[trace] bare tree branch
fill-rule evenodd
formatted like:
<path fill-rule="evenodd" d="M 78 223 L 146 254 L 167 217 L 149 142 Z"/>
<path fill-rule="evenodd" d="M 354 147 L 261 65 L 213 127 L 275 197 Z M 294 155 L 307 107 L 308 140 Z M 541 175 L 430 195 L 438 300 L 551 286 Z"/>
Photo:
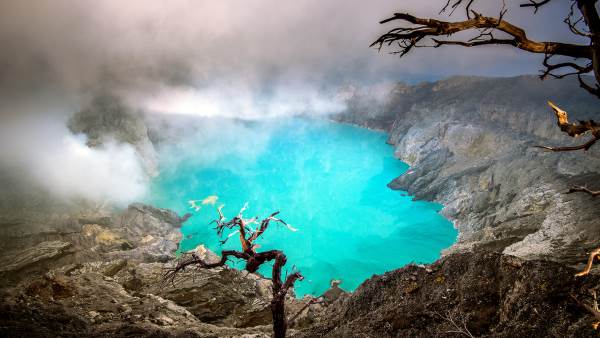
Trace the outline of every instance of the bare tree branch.
<path fill-rule="evenodd" d="M 589 32 L 585 32 L 581 30 L 578 26 L 584 19 L 582 15 L 579 18 L 575 19 L 572 18 L 575 16 L 575 11 L 574 9 L 577 3 L 576 2 L 572 2 L 569 13 L 563 21 L 563 22 L 567 24 L 570 30 L 573 34 L 578 35 L 585 37 L 591 38 L 591 34 Z"/>
<path fill-rule="evenodd" d="M 524 30 L 502 19 L 487 17 L 473 11 L 474 17 L 464 21 L 454 22 L 450 22 L 433 19 L 427 19 L 419 18 L 407 13 L 396 13 L 391 17 L 381 21 L 382 24 L 397 20 L 420 26 L 414 27 L 398 27 L 393 29 L 379 37 L 371 46 L 376 46 L 380 49 L 385 46 L 390 46 L 394 43 L 407 43 L 406 47 L 401 46 L 399 54 L 404 55 L 414 46 L 416 40 L 420 40 L 426 37 L 447 36 L 463 31 L 475 29 L 494 29 L 507 34 L 513 38 L 501 40 L 505 44 L 509 44 L 526 51 L 534 53 L 547 53 L 578 58 L 591 58 L 591 50 L 590 46 L 555 42 L 540 42 L 529 39 Z M 450 43 L 443 40 L 438 40 L 441 45 Z M 456 44 L 455 40 L 450 44 Z M 481 45 L 482 43 L 474 45 Z"/>
<path fill-rule="evenodd" d="M 563 62 L 552 64 L 549 62 L 551 58 L 555 56 L 551 54 L 545 54 L 544 59 L 542 63 L 545 68 L 540 76 L 542 80 L 549 76 L 554 78 L 559 79 L 572 75 L 579 75 L 588 73 L 592 71 L 593 69 L 591 62 L 584 66 L 578 64 L 574 62 Z M 559 74 L 553 73 L 557 70 L 562 70 L 563 68 L 571 69 L 574 71 Z"/>
<path fill-rule="evenodd" d="M 191 256 L 178 261 L 175 267 L 167 269 L 167 270 L 163 276 L 164 279 L 174 283 L 175 278 L 177 274 L 183 271 L 190 266 L 198 266 L 205 269 L 210 269 L 223 266 L 225 265 L 231 255 L 232 256 L 241 259 L 247 259 L 250 257 L 248 255 L 240 252 L 229 250 L 225 250 L 221 252 L 221 257 L 220 261 L 214 263 L 210 263 L 206 262 L 198 257 L 195 253 L 192 253 Z"/>
<path fill-rule="evenodd" d="M 455 2 L 451 5 L 450 5 L 452 0 L 447 0 L 447 2 L 440 12 L 440 14 L 446 12 L 450 6 L 450 13 L 448 14 L 452 15 L 457 8 L 463 3 L 463 0 L 455 0 Z M 469 17 L 471 9 L 471 7 L 475 0 L 468 0 L 468 1 L 465 7 L 465 11 L 468 18 Z"/>
<path fill-rule="evenodd" d="M 445 315 L 442 314 L 436 311 L 432 312 L 432 313 L 438 316 L 442 319 L 450 323 L 453 328 L 454 329 L 446 332 L 449 333 L 454 333 L 458 334 L 463 335 L 470 338 L 474 338 L 473 334 L 468 330 L 465 319 L 463 316 L 461 319 L 460 326 L 449 312 Z"/>
<path fill-rule="evenodd" d="M 596 8 L 597 0 L 577 0 L 576 3 L 590 32 L 591 58 L 594 70 L 594 74 L 597 82 L 596 89 L 589 92 L 600 97 L 600 92 L 598 82 L 600 82 L 600 17 Z"/>
<path fill-rule="evenodd" d="M 465 6 L 467 20 L 452 22 L 426 18 L 419 18 L 407 13 L 396 13 L 391 17 L 381 21 L 381 24 L 397 21 L 401 22 L 399 26 L 388 31 L 370 45 L 380 50 L 385 47 L 394 47 L 392 54 L 397 54 L 402 57 L 415 48 L 424 47 L 440 47 L 444 45 L 451 45 L 467 47 L 472 47 L 488 45 L 509 45 L 531 53 L 542 53 L 546 56 L 543 63 L 546 68 L 540 77 L 563 78 L 567 76 L 577 75 L 582 88 L 600 98 L 600 19 L 595 5 L 598 0 L 572 0 L 572 5 L 570 11 L 564 20 L 573 34 L 590 39 L 589 44 L 580 44 L 549 41 L 535 41 L 528 38 L 526 32 L 521 28 L 503 19 L 507 9 L 503 6 L 498 17 L 485 16 L 471 9 L 475 0 L 447 0 L 440 13 L 450 11 L 451 16 L 461 5 Z M 587 60 L 584 66 L 576 62 L 566 62 L 555 64 L 550 64 L 549 59 L 554 56 L 561 56 Z M 479 31 L 478 35 L 473 38 L 465 40 L 447 39 L 458 32 Z M 551 2 L 549 0 L 530 0 L 519 7 L 534 7 L 534 14 L 539 8 Z M 583 79 L 582 74 L 594 73 L 596 83 L 590 84 Z M 509 37 L 496 37 L 493 32 L 499 32 Z M 579 10 L 580 15 L 575 16 L 575 5 Z M 567 71 L 562 73 L 554 73 L 558 69 Z"/>
<path fill-rule="evenodd" d="M 600 258 L 600 248 L 599 248 L 597 249 L 596 249 L 590 253 L 586 267 L 582 272 L 576 274 L 576 276 L 584 276 L 589 274 L 591 270 L 594 261 L 595 260 L 593 259 Z"/>
<path fill-rule="evenodd" d="M 562 131 L 573 137 L 578 137 L 585 134 L 591 134 L 592 138 L 587 142 L 581 145 L 566 147 L 562 147 L 536 146 L 534 147 L 556 152 L 560 152 L 582 150 L 586 151 L 600 139 L 600 124 L 592 120 L 586 121 L 579 121 L 579 123 L 569 123 L 568 114 L 567 112 L 561 109 L 552 102 L 548 100 L 548 104 L 553 110 L 557 119 L 557 124 Z"/>
<path fill-rule="evenodd" d="M 552 0 L 543 0 L 539 1 L 529 0 L 529 3 L 520 4 L 520 7 L 533 7 L 534 9 L 534 14 L 537 13 L 538 9 L 543 6 L 549 3 Z"/>
<path fill-rule="evenodd" d="M 578 74 L 578 78 L 581 89 L 582 88 L 589 92 L 591 94 L 600 97 L 600 85 L 597 83 L 595 87 L 592 86 L 586 83 L 583 79 L 581 75 L 582 74 Z"/>
<path fill-rule="evenodd" d="M 594 197 L 600 196 L 600 191 L 594 191 L 582 186 L 574 186 L 576 187 L 572 187 L 567 193 L 568 194 L 579 192 L 583 192 L 588 194 Z"/>
<path fill-rule="evenodd" d="M 535 146 L 534 147 L 550 151 L 557 152 L 565 152 L 581 150 L 587 151 L 590 147 L 596 143 L 598 139 L 594 138 L 583 144 L 575 146 L 554 147 L 537 145 Z"/>
<path fill-rule="evenodd" d="M 266 230 L 271 221 L 277 222 L 291 228 L 286 222 L 275 217 L 280 211 L 275 212 L 260 222 L 260 227 L 255 231 L 251 229 L 249 225 L 257 222 L 257 218 L 245 219 L 243 213 L 247 207 L 246 203 L 237 215 L 228 221 L 222 212 L 223 205 L 217 209 L 219 218 L 210 223 L 216 223 L 217 235 L 222 236 L 225 229 L 236 229 L 233 233 L 239 233 L 242 252 L 231 250 L 222 250 L 220 261 L 211 263 L 204 261 L 194 253 L 182 259 L 173 267 L 168 269 L 163 276 L 163 280 L 174 283 L 176 276 L 188 267 L 194 267 L 204 269 L 210 269 L 224 266 L 230 257 L 234 257 L 246 261 L 245 270 L 251 273 L 256 272 L 264 263 L 274 260 L 271 279 L 273 297 L 271 301 L 271 309 L 273 320 L 273 330 L 275 338 L 284 338 L 287 328 L 287 320 L 285 314 L 285 297 L 296 281 L 304 279 L 302 275 L 296 271 L 289 275 L 282 282 L 281 272 L 288 259 L 283 252 L 278 250 L 271 250 L 263 252 L 256 252 L 257 247 L 254 243 Z"/>

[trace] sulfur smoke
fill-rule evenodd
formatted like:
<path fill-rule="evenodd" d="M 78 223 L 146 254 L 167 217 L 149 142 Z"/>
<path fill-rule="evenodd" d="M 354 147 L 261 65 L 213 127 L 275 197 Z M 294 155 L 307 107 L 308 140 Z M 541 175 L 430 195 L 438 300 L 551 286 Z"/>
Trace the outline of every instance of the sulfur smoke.
<path fill-rule="evenodd" d="M 452 48 L 436 53 L 418 53 L 399 63 L 396 58 L 383 56 L 368 47 L 369 43 L 386 29 L 376 23 L 398 9 L 399 3 L 390 1 L 321 1 L 315 0 L 293 1 L 258 0 L 252 1 L 122 1 L 104 0 L 91 2 L 62 0 L 20 1 L 0 2 L 0 143 L 0 177 L 6 188 L 0 201 L 12 201 L 21 194 L 24 200 L 39 194 L 70 203 L 79 200 L 98 202 L 110 201 L 122 205 L 143 197 L 147 190 L 147 183 L 153 173 L 150 144 L 140 136 L 148 131 L 129 118 L 145 120 L 168 119 L 176 115 L 253 119 L 305 114 L 328 114 L 343 110 L 345 103 L 335 94 L 338 87 L 349 83 L 364 85 L 386 81 L 431 79 L 452 74 L 509 75 L 536 71 L 537 58 L 518 54 L 509 49 L 485 49 L 467 52 Z M 553 19 L 564 9 L 553 5 L 543 16 L 524 22 L 525 27 L 541 38 L 563 33 L 544 24 L 544 20 Z M 403 9 L 425 16 L 438 12 L 441 2 L 402 1 Z M 82 110 L 93 124 L 86 126 L 84 122 L 74 129 L 72 121 Z M 99 97 L 118 100 L 117 115 L 111 105 L 97 104 Z M 507 18 L 520 20 L 519 11 L 511 11 Z M 131 129 L 136 136 L 133 141 L 126 136 Z M 487 10 L 499 10 L 494 6 L 484 4 Z"/>

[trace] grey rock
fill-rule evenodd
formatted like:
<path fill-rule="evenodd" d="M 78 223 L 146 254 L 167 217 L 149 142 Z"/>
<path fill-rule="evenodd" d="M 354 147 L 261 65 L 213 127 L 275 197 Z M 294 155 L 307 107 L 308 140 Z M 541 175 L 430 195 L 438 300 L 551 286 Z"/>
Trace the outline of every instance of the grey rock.
<path fill-rule="evenodd" d="M 58 241 L 45 241 L 33 247 L 27 248 L 20 251 L 16 251 L 5 253 L 0 259 L 0 272 L 9 272 L 16 271 L 35 264 L 64 255 L 72 245 L 70 242 Z"/>
<path fill-rule="evenodd" d="M 498 253 L 479 253 L 455 253 L 440 259 L 429 267 L 431 272 L 415 265 L 409 265 L 397 270 L 374 276 L 360 285 L 353 293 L 344 295 L 317 316 L 317 321 L 310 327 L 297 332 L 293 337 L 456 337 L 461 336 L 484 337 L 594 337 L 598 332 L 591 327 L 594 320 L 592 315 L 578 307 L 572 297 L 589 300 L 586 289 L 597 287 L 600 277 L 596 276 L 583 280 L 574 277 L 574 270 L 561 264 L 549 261 L 531 260 L 527 261 Z"/>
<path fill-rule="evenodd" d="M 264 334 L 270 332 L 270 326 L 239 329 L 212 325 L 202 322 L 186 309 L 169 300 L 155 294 L 129 293 L 116 280 L 95 272 L 85 272 L 68 276 L 57 274 L 49 274 L 42 278 L 38 277 L 23 281 L 9 296 L 3 298 L 0 308 L 3 314 L 1 319 L 0 334 L 4 336 L 19 332 L 21 336 L 54 336 L 58 334 L 68 334 L 72 336 L 88 335 L 101 337 L 108 336 L 124 337 L 129 336 L 151 336 L 172 337 L 181 336 L 204 337 L 238 337 L 244 334 Z"/>
<path fill-rule="evenodd" d="M 127 266 L 127 260 L 122 259 L 118 259 L 117 261 L 111 262 L 109 266 L 104 269 L 103 274 L 104 275 L 108 277 L 111 277 L 115 275 L 120 271 Z"/>
<path fill-rule="evenodd" d="M 392 181 L 389 186 L 394 189 L 405 190 L 416 198 L 439 202 L 444 206 L 441 213 L 452 221 L 459 232 L 458 242 L 446 253 L 464 250 L 493 249 L 526 258 L 545 258 L 572 264 L 584 262 L 588 251 L 600 241 L 597 221 L 600 217 L 600 201 L 584 194 L 564 195 L 569 187 L 575 184 L 600 182 L 600 146 L 587 152 L 567 153 L 551 153 L 532 148 L 535 144 L 552 145 L 567 145 L 582 141 L 569 138 L 556 127 L 554 115 L 545 102 L 550 99 L 570 112 L 571 120 L 590 118 L 597 114 L 598 100 L 579 88 L 576 80 L 570 79 L 541 81 L 532 75 L 509 78 L 454 77 L 446 80 L 415 85 L 398 84 L 370 113 L 362 114 L 365 105 L 350 103 L 348 110 L 334 119 L 385 130 L 389 133 L 388 142 L 395 146 L 395 155 L 411 166 L 408 172 Z"/>
<path fill-rule="evenodd" d="M 321 296 L 326 304 L 331 304 L 344 295 L 348 293 L 347 292 L 338 286 L 342 283 L 338 280 L 332 280 L 330 284 L 330 288 L 324 292 Z"/>
<path fill-rule="evenodd" d="M 125 220 L 129 220 L 131 225 L 137 226 L 141 224 L 142 228 L 150 226 L 156 228 L 155 224 L 158 222 L 161 223 L 166 223 L 174 227 L 182 227 L 180 226 L 192 216 L 188 213 L 181 217 L 178 214 L 171 210 L 158 208 L 140 203 L 134 203 L 129 206 L 127 212 L 122 216 Z M 149 217 L 155 218 L 155 220 L 147 218 Z M 151 224 L 144 224 L 148 222 Z M 136 230 L 135 228 L 131 230 Z"/>
<path fill-rule="evenodd" d="M 101 273 L 106 270 L 109 275 L 123 265 L 125 261 L 134 264 L 141 262 L 166 262 L 174 258 L 179 242 L 182 237 L 179 228 L 186 218 L 169 211 L 139 204 L 135 204 L 123 211 L 116 210 L 111 213 L 96 213 L 90 212 L 83 214 L 65 215 L 55 218 L 47 217 L 48 224 L 37 225 L 43 218 L 22 219 L 15 223 L 31 231 L 19 233 L 15 232 L 0 233 L 0 246 L 2 250 L 3 269 L 0 278 L 4 282 L 15 283 L 31 274 L 42 274 L 49 270 L 63 267 L 74 271 L 79 266 L 94 263 L 93 271 Z M 50 223 L 55 229 L 47 229 Z M 115 264 L 109 268 L 108 264 Z"/>
<path fill-rule="evenodd" d="M 220 261 L 220 257 L 216 254 L 207 248 L 202 244 L 200 244 L 193 250 L 188 251 L 187 254 L 194 254 L 200 259 L 208 263 L 215 263 Z"/>
<path fill-rule="evenodd" d="M 270 295 L 258 291 L 265 280 L 259 276 L 238 270 L 226 268 L 192 270 L 182 272 L 173 282 L 163 280 L 165 269 L 169 267 L 159 263 L 144 263 L 135 266 L 135 271 L 123 272 L 116 278 L 126 285 L 137 279 L 137 292 L 154 294 L 170 300 L 185 308 L 201 321 L 217 325 L 233 327 L 249 327 L 261 325 L 267 325 L 271 322 L 270 303 Z"/>

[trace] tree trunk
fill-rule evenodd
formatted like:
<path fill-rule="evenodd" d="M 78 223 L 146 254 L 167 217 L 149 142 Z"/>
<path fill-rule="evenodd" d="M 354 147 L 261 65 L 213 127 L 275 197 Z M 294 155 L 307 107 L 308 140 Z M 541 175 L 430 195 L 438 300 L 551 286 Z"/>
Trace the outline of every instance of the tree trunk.
<path fill-rule="evenodd" d="M 273 338 L 286 338 L 287 323 L 285 313 L 285 305 L 284 303 L 285 297 L 274 296 L 271 302 L 271 307 L 273 323 Z"/>

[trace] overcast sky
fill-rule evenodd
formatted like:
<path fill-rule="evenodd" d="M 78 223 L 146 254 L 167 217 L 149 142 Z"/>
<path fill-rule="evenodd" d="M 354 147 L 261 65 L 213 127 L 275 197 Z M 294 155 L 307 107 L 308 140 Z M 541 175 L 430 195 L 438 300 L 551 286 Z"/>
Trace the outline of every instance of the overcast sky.
<path fill-rule="evenodd" d="M 70 90 L 91 90 L 104 86 L 126 90 L 147 91 L 162 86 L 189 86 L 206 89 L 216 83 L 234 84 L 269 91 L 280 85 L 339 83 L 346 81 L 362 82 L 433 79 L 455 74 L 497 75 L 501 76 L 538 72 L 540 56 L 531 56 L 508 47 L 469 49 L 450 47 L 434 50 L 420 49 L 403 59 L 368 48 L 369 44 L 393 24 L 379 25 L 378 21 L 397 11 L 404 11 L 423 16 L 436 16 L 445 1 L 392 0 L 299 0 L 295 1 L 265 0 L 238 1 L 228 0 L 181 0 L 159 1 L 132 0 L 66 1 L 62 0 L 6 1 L 0 2 L 1 85 L 29 89 L 34 85 L 46 84 Z M 568 1 L 556 1 L 533 17 L 531 9 L 521 9 L 512 5 L 506 18 L 526 28 L 534 39 L 561 39 L 570 36 L 562 21 Z M 480 1 L 486 4 L 483 13 L 493 15 L 499 11 L 501 1 Z M 463 19 L 463 11 L 458 11 L 451 19 Z"/>

